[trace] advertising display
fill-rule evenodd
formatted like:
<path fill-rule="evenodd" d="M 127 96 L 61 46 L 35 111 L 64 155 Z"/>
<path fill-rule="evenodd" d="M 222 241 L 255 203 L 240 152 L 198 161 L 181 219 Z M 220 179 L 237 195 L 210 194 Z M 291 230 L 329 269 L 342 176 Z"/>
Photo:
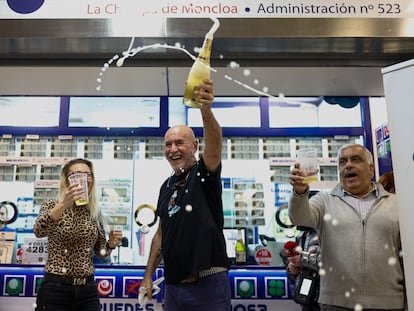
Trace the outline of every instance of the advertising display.
<path fill-rule="evenodd" d="M 231 269 L 229 273 L 231 288 L 232 306 L 230 311 L 269 311 L 273 310 L 296 311 L 300 310 L 299 306 L 292 301 L 291 295 L 286 274 L 284 269 L 256 269 Z M 97 267 L 95 277 L 101 302 L 101 311 L 163 311 L 164 282 L 160 284 L 160 291 L 143 309 L 138 302 L 138 292 L 144 272 L 144 268 L 123 266 Z M 43 278 L 43 268 L 38 266 L 26 266 L 23 272 L 22 267 L 6 266 L 0 270 L 0 310 L 5 311 L 4 306 L 7 305 L 7 311 L 32 311 L 35 303 L 37 292 Z M 163 268 L 158 268 L 154 275 L 154 280 L 163 276 Z"/>
<path fill-rule="evenodd" d="M 389 171 L 393 169 L 392 165 L 392 161 L 391 142 L 389 131 L 389 127 L 388 123 L 384 123 L 377 127 L 375 130 L 376 146 L 377 150 L 378 160 L 379 174 L 380 176 Z"/>

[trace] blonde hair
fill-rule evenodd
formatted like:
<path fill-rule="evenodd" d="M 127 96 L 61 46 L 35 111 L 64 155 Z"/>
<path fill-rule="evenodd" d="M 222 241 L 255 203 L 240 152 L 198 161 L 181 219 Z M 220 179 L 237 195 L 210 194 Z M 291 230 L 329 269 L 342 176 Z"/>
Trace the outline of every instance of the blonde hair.
<path fill-rule="evenodd" d="M 58 199 L 62 200 L 67 190 L 67 179 L 69 172 L 70 167 L 78 163 L 85 164 L 89 167 L 93 179 L 91 188 L 89 192 L 89 202 L 87 206 L 89 210 L 91 218 L 95 220 L 99 226 L 104 224 L 102 214 L 100 210 L 96 193 L 96 184 L 94 174 L 94 168 L 92 162 L 88 160 L 80 158 L 76 158 L 69 161 L 64 165 L 61 171 L 60 187 L 59 190 Z"/>

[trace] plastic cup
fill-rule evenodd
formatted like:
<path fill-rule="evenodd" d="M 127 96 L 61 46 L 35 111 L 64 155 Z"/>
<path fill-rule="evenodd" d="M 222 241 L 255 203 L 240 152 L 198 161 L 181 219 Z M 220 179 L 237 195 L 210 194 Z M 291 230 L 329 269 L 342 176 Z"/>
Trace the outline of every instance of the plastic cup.
<path fill-rule="evenodd" d="M 83 188 L 83 194 L 79 198 L 75 200 L 75 205 L 80 206 L 85 205 L 89 203 L 88 192 L 88 179 L 87 174 L 83 173 L 77 173 L 70 175 L 68 178 L 70 184 L 76 184 Z"/>
<path fill-rule="evenodd" d="M 296 151 L 297 159 L 297 161 L 300 165 L 300 169 L 304 170 L 305 176 L 304 181 L 302 182 L 306 183 L 317 182 L 318 180 L 318 167 L 317 148 L 307 148 L 303 149 L 300 149 Z"/>

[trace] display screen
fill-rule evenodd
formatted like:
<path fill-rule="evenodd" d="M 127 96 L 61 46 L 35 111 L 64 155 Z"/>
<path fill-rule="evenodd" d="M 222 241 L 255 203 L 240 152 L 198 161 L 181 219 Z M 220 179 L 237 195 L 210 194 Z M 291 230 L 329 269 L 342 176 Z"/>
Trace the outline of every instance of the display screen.
<path fill-rule="evenodd" d="M 303 278 L 303 280 L 300 289 L 299 293 L 302 295 L 307 295 L 309 294 L 312 282 L 312 280 L 311 279 Z"/>

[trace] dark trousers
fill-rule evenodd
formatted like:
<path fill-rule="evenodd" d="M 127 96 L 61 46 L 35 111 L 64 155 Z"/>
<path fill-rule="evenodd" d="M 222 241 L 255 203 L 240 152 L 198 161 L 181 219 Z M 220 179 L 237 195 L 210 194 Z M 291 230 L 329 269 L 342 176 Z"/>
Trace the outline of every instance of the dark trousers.
<path fill-rule="evenodd" d="M 69 285 L 57 280 L 47 280 L 46 277 L 40 286 L 36 301 L 36 306 L 35 311 L 100 311 L 99 297 L 95 280 L 88 281 L 86 285 Z"/>
<path fill-rule="evenodd" d="M 302 307 L 302 311 L 319 311 L 321 310 L 320 305 L 316 302 L 311 302 L 310 304 L 305 306 L 304 305 L 300 306 Z"/>
<path fill-rule="evenodd" d="M 228 272 L 220 272 L 198 280 L 193 283 L 166 284 L 165 290 L 164 311 L 229 311 L 231 308 L 231 295 L 230 284 L 228 276 Z"/>

